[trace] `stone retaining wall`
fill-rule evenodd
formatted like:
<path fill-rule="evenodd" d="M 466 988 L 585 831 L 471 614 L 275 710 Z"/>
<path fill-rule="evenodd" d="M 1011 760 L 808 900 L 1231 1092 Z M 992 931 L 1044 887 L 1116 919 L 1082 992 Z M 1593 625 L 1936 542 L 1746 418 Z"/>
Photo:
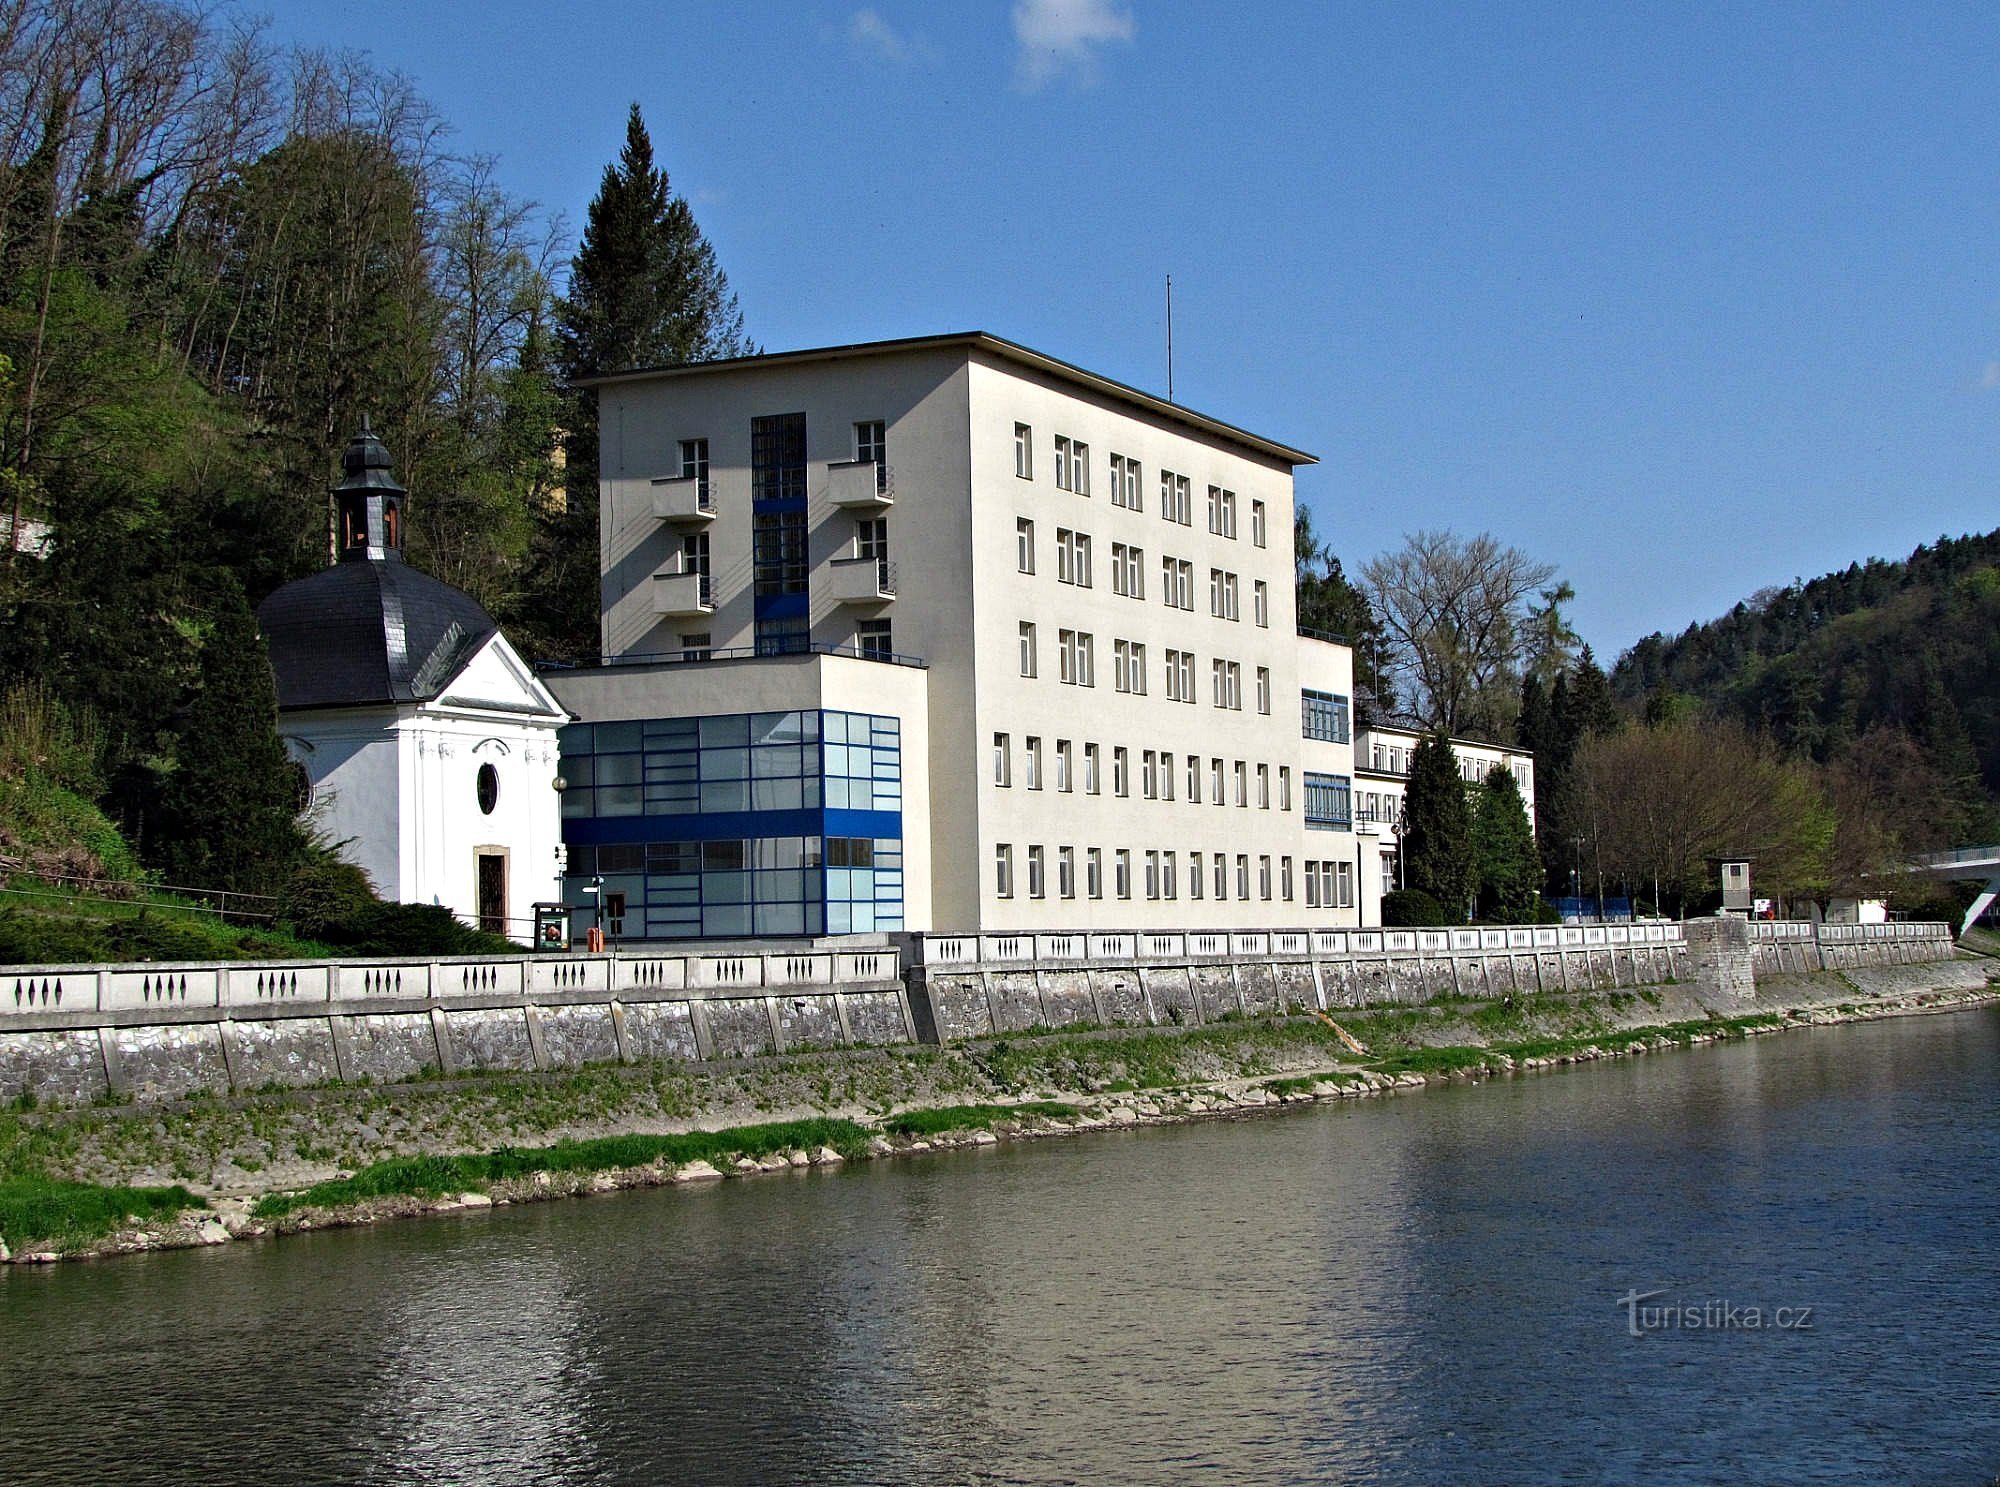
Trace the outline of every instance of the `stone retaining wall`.
<path fill-rule="evenodd" d="M 153 1098 L 342 1082 L 397 1083 L 434 1071 L 447 1074 L 566 1069 L 594 1063 L 732 1058 L 813 1048 L 911 1042 L 917 1032 L 893 947 L 864 944 L 851 948 L 807 947 L 665 954 L 419 960 L 14 968 L 0 974 L 0 1101 L 24 1095 L 73 1105 L 111 1094 Z"/>

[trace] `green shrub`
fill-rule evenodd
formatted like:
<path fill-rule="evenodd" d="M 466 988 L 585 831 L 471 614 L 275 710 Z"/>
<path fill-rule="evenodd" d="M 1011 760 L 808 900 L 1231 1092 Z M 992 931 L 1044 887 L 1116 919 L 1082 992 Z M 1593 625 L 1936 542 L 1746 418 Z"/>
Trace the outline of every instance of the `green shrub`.
<path fill-rule="evenodd" d="M 367 902 L 317 926 L 313 938 L 348 954 L 383 956 L 441 956 L 524 954 L 524 948 L 498 935 L 486 933 L 464 925 L 444 906 L 377 902 Z"/>
<path fill-rule="evenodd" d="M 106 1187 L 85 1183 L 58 1181 L 32 1176 L 0 1178 L 0 1236 L 14 1249 L 40 1244 L 66 1249 L 116 1231 L 128 1218 L 168 1220 L 186 1209 L 206 1207 L 183 1187 L 145 1188 Z"/>
<path fill-rule="evenodd" d="M 1384 894 L 1381 903 L 1381 919 L 1384 927 L 1433 927 L 1460 922 L 1447 917 L 1443 909 L 1430 894 L 1414 889 L 1400 889 Z"/>

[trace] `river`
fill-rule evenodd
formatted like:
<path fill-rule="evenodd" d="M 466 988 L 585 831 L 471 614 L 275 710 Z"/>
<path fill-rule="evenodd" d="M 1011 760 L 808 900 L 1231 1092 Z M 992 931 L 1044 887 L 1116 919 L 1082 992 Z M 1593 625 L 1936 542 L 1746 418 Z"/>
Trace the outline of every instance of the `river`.
<path fill-rule="evenodd" d="M 1135 1130 L 119 1260 L 0 1273 L 0 1481 L 11 1483 L 1119 1483 L 1992 1482 L 2000 1467 L 2000 1008 L 1772 1037 L 1516 1079 L 1178 1127 Z"/>

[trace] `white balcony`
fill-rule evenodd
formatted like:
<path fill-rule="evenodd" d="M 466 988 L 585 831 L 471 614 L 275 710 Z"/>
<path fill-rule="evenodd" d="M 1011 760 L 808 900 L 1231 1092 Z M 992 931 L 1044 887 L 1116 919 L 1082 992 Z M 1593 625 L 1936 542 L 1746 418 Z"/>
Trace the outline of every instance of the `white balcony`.
<path fill-rule="evenodd" d="M 882 510 L 893 505 L 893 473 L 890 467 L 871 461 L 850 461 L 830 464 L 828 468 L 828 500 L 834 506 L 852 510 Z"/>
<path fill-rule="evenodd" d="M 706 479 L 689 476 L 657 479 L 651 482 L 651 510 L 653 519 L 678 526 L 696 528 L 705 526 L 714 521 L 715 513 L 712 491 Z"/>
<path fill-rule="evenodd" d="M 679 558 L 653 575 L 653 613 L 663 618 L 697 618 L 712 615 L 714 611 L 712 583 L 709 575 L 679 571 Z"/>
<path fill-rule="evenodd" d="M 886 559 L 871 557 L 834 559 L 828 564 L 826 593 L 837 603 L 860 606 L 874 606 L 892 602 L 896 596 L 896 567 Z"/>

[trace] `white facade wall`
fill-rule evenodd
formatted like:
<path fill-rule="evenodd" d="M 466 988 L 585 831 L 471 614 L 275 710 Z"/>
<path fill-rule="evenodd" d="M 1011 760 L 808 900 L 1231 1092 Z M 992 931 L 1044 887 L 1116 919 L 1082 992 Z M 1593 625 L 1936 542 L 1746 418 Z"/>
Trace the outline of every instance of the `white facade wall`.
<path fill-rule="evenodd" d="M 925 660 L 921 733 L 904 717 L 906 855 L 927 823 L 928 925 L 942 930 L 1334 926 L 1362 923 L 1362 905 L 1307 910 L 1302 874 L 1306 861 L 1356 862 L 1360 841 L 1351 830 L 1306 830 L 1303 774 L 1353 775 L 1352 745 L 1301 739 L 1301 687 L 1352 697 L 1350 652 L 1295 636 L 1292 452 L 984 338 L 782 356 L 601 384 L 604 648 L 612 660 L 679 651 L 682 635 L 707 634 L 715 648 L 753 645 L 750 424 L 758 414 L 807 414 L 812 641 L 851 646 L 859 619 L 888 618 L 895 650 Z M 747 674 L 800 658 L 763 658 L 742 666 L 662 667 L 655 701 L 625 697 L 587 671 L 558 679 L 559 693 L 585 720 L 812 705 L 802 701 L 744 701 L 760 689 Z M 674 570 L 684 534 L 707 532 L 715 611 L 702 619 L 660 620 L 653 612 L 654 574 Z M 883 420 L 894 504 L 876 512 L 835 507 L 828 495 L 854 451 L 855 423 Z M 896 597 L 860 606 L 830 597 L 856 547 L 856 520 L 887 517 Z M 655 500 L 680 472 L 680 440 L 707 439 L 713 518 L 662 519 Z M 1088 445 L 1088 495 L 1055 484 L 1055 439 Z M 1090 584 L 1059 581 L 1058 532 L 1089 537 Z M 1061 632 L 1090 635 L 1092 686 L 1063 682 Z M 1144 647 L 1144 694 L 1116 688 L 1117 641 Z M 1167 555 L 1190 564 L 1192 609 L 1167 604 L 1161 564 Z M 1111 455 L 1139 465 L 1138 510 L 1112 502 Z M 1167 652 L 1192 653 L 1194 701 L 1168 699 Z M 884 696 L 857 710 L 897 711 L 896 667 L 857 661 Z M 1161 471 L 1187 477 L 1190 521 L 1164 518 Z M 1115 591 L 1113 544 L 1138 550 L 1139 597 Z M 1234 537 L 1209 531 L 1209 486 L 1234 493 Z M 1210 571 L 1234 576 L 1235 619 L 1211 614 Z M 1237 708 L 1214 705 L 1216 660 L 1236 668 Z M 1031 477 L 1016 475 L 1015 425 L 1032 429 Z M 1020 572 L 1017 522 L 1033 523 L 1034 573 Z M 1035 676 L 1021 675 L 1021 625 L 1035 626 Z M 906 859 L 908 926 L 919 928 L 913 862 Z M 1013 892 L 1003 895 L 996 863 L 1002 847 L 1011 851 Z M 1041 788 L 1029 788 L 1028 740 L 1039 741 Z M 1073 897 L 1061 894 L 1062 848 L 1073 850 Z M 995 735 L 1007 736 L 1007 783 L 995 777 Z M 1200 801 L 1187 799 L 1188 757 L 1199 759 Z M 1041 897 L 1031 894 L 1030 848 L 1041 848 Z M 1089 852 L 1100 854 L 1101 895 L 1089 895 Z M 1057 789 L 1061 745 L 1068 744 L 1071 789 Z M 1222 760 L 1224 804 L 1211 803 L 1214 761 Z M 1085 788 L 1086 752 L 1096 750 L 1098 790 Z M 1128 854 L 1128 897 L 1118 895 L 1118 854 Z M 1197 900 L 1187 878 L 1198 853 L 1204 882 Z M 1268 673 L 1269 712 L 1258 710 L 1258 673 Z M 1225 897 L 1213 892 L 1216 857 L 1224 859 Z M 1255 504 L 1263 504 L 1263 544 L 1252 538 Z M 1161 756 L 1171 756 L 1171 799 L 1161 783 Z M 1174 895 L 1165 895 L 1165 854 L 1172 854 Z M 1146 755 L 1153 755 L 1153 799 L 1145 791 Z M 1266 624 L 1257 624 L 1257 584 L 1263 584 Z"/>
<path fill-rule="evenodd" d="M 279 732 L 313 781 L 313 821 L 346 858 L 364 871 L 381 897 L 400 902 L 444 905 L 469 924 L 479 924 L 478 857 L 496 853 L 506 858 L 505 933 L 524 942 L 531 937 L 533 903 L 560 899 L 560 801 L 555 789 L 558 727 L 566 718 L 497 635 L 432 703 L 282 713 Z M 491 764 L 498 788 L 491 813 L 481 810 L 478 788 L 479 769 Z"/>

